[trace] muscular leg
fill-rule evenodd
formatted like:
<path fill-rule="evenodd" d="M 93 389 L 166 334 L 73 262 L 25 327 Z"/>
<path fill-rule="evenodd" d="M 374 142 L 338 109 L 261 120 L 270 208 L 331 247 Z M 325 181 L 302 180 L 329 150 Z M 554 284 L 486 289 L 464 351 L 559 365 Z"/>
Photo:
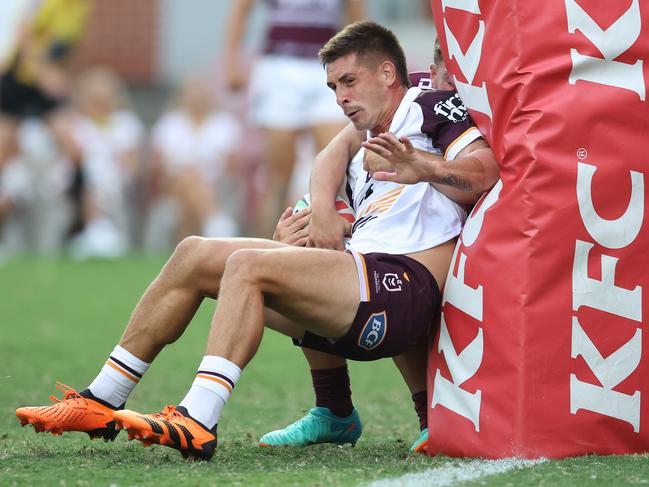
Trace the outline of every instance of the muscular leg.
<path fill-rule="evenodd" d="M 265 305 L 280 314 L 286 319 L 274 321 L 271 326 L 287 335 L 298 338 L 307 330 L 322 336 L 336 338 L 347 333 L 355 315 L 360 297 L 355 263 L 351 255 L 331 250 L 288 247 L 271 249 L 245 249 L 236 251 L 227 259 L 218 297 L 219 303 L 212 322 L 205 356 L 200 365 L 194 382 L 178 408 L 208 429 L 215 427 L 223 407 L 240 376 L 241 370 L 256 353 L 263 334 Z"/>
<path fill-rule="evenodd" d="M 287 247 L 282 248 L 237 250 L 227 259 L 218 298 L 219 303 L 212 322 L 206 352 L 190 389 L 177 408 L 166 408 L 162 414 L 144 415 L 131 411 L 116 411 L 113 416 L 118 424 L 128 430 L 130 436 L 139 438 L 146 442 L 154 441 L 180 450 L 183 454 L 208 458 L 213 455 L 217 440 L 216 431 L 221 412 L 240 376 L 241 371 L 257 351 L 264 330 L 264 304 L 292 321 L 282 325 L 282 331 L 298 338 L 307 330 L 326 337 L 341 337 L 349 330 L 357 309 L 360 297 L 356 267 L 351 254 L 328 250 Z"/>
<path fill-rule="evenodd" d="M 180 243 L 165 266 L 143 295 L 132 315 L 121 340 L 111 353 L 99 373 L 88 387 L 86 392 L 114 407 L 124 404 L 135 387 L 161 349 L 179 338 L 188 325 L 205 297 L 216 297 L 227 258 L 235 251 L 242 248 L 276 248 L 284 245 L 271 241 L 248 239 L 207 239 L 199 237 L 189 237 Z"/>
<path fill-rule="evenodd" d="M 207 297 L 216 298 L 219 292 L 220 284 L 228 257 L 236 250 L 250 248 L 281 248 L 284 244 L 262 239 L 207 239 L 199 237 L 188 237 L 180 243 L 160 273 L 148 287 L 134 310 L 119 344 L 131 353 L 146 362 L 151 362 L 165 345 L 172 343 L 180 337 L 196 312 L 203 299 Z"/>
<path fill-rule="evenodd" d="M 121 340 L 88 388 L 78 393 L 65 386 L 57 385 L 64 393 L 64 398 L 53 406 L 18 408 L 16 414 L 23 425 L 31 423 L 37 431 L 51 431 L 56 434 L 66 431 L 85 431 L 92 437 L 102 437 L 108 440 L 114 439 L 117 433 L 113 416 L 114 411 L 125 403 L 129 395 L 152 361 L 164 346 L 176 340 L 186 328 L 204 297 L 215 297 L 219 291 L 219 285 L 228 257 L 237 250 L 243 248 L 279 248 L 285 245 L 271 241 L 248 239 L 206 239 L 198 237 L 190 237 L 181 242 L 161 272 L 145 292 L 133 313 Z"/>
<path fill-rule="evenodd" d="M 423 341 L 421 343 L 392 359 L 399 370 L 411 393 L 414 394 L 426 390 L 427 385 L 426 380 L 426 368 L 428 352 L 427 342 Z"/>
<path fill-rule="evenodd" d="M 328 250 L 287 247 L 282 249 L 262 250 L 241 250 L 231 255 L 227 262 L 219 296 L 219 305 L 214 316 L 205 354 L 221 356 L 243 368 L 256 353 L 263 333 L 263 310 L 264 304 L 304 327 L 281 330 L 286 334 L 300 338 L 306 330 L 322 336 L 335 338 L 343 336 L 348 330 L 356 313 L 360 297 L 355 262 L 350 254 Z"/>
<path fill-rule="evenodd" d="M 422 341 L 421 343 L 400 355 L 393 358 L 395 364 L 399 370 L 410 391 L 415 411 L 419 420 L 419 428 L 422 432 L 427 426 L 427 385 L 426 381 L 427 367 L 428 345 L 426 341 Z"/>

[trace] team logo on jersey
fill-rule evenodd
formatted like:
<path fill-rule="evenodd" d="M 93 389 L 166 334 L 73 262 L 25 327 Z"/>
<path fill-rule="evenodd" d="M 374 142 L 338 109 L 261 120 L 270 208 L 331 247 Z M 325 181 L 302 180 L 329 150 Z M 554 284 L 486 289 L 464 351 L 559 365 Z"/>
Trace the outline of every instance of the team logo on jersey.
<path fill-rule="evenodd" d="M 459 122 L 467 119 L 468 115 L 467 109 L 463 104 L 457 93 L 454 94 L 454 95 L 445 100 L 438 102 L 434 107 L 434 112 L 437 114 L 445 117 L 452 122 Z"/>
<path fill-rule="evenodd" d="M 402 282 L 399 277 L 396 273 L 385 273 L 382 282 L 386 290 L 390 292 L 396 292 L 402 290 Z"/>
<path fill-rule="evenodd" d="M 387 328 L 387 319 L 386 312 L 382 311 L 381 313 L 373 313 L 364 326 L 360 334 L 358 341 L 358 345 L 365 350 L 371 350 L 379 346 L 382 342 L 386 334 Z"/>

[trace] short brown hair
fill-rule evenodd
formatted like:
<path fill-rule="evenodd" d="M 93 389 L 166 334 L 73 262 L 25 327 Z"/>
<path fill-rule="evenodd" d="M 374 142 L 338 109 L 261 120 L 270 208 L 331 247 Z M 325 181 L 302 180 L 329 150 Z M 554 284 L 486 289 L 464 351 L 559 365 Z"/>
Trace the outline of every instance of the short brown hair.
<path fill-rule="evenodd" d="M 389 59 L 395 66 L 398 78 L 406 88 L 410 86 L 406 61 L 404 52 L 398 40 L 392 31 L 376 23 L 367 21 L 351 23 L 341 30 L 324 45 L 319 52 L 319 58 L 324 66 L 350 54 L 356 54 L 361 61 L 375 65 L 380 61 L 376 57 L 382 55 Z"/>

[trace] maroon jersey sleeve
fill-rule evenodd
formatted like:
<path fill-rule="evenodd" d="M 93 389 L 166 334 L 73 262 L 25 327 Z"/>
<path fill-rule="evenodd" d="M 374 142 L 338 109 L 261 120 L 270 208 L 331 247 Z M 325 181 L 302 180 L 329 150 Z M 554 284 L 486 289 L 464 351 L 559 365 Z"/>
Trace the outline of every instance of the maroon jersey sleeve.
<path fill-rule="evenodd" d="M 419 104 L 422 110 L 423 118 L 421 132 L 427 135 L 431 138 L 433 145 L 445 154 L 450 146 L 465 133 L 475 126 L 466 108 L 463 104 L 456 91 L 431 90 L 423 92 L 415 99 L 415 103 Z"/>
<path fill-rule="evenodd" d="M 422 89 L 426 89 L 427 90 L 432 88 L 430 76 L 430 71 L 417 71 L 415 72 L 409 72 L 408 75 L 410 83 L 412 87 L 418 87 Z"/>

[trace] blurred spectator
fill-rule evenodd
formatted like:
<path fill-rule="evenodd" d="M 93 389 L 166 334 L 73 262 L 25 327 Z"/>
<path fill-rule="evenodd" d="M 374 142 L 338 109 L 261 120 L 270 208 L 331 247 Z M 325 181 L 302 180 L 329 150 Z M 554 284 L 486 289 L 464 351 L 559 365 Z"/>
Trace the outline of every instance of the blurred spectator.
<path fill-rule="evenodd" d="M 0 168 L 0 229 L 2 229 L 2 245 L 0 249 L 3 252 L 13 252 L 24 249 L 26 242 L 24 226 L 30 207 L 34 199 L 34 191 L 30 172 L 25 164 L 17 158 L 12 158 L 4 163 Z"/>
<path fill-rule="evenodd" d="M 123 256 L 132 244 L 130 229 L 133 225 L 131 219 L 135 214 L 134 186 L 141 167 L 141 162 L 144 128 L 138 117 L 130 108 L 123 82 L 112 70 L 97 67 L 84 72 L 78 77 L 74 99 L 76 112 L 72 126 L 72 133 L 81 153 L 83 180 L 85 184 L 82 202 L 84 227 L 70 242 L 70 253 L 77 258 L 99 257 L 112 258 Z"/>
<path fill-rule="evenodd" d="M 265 141 L 264 154 L 266 166 L 266 174 L 261 197 L 261 208 L 257 216 L 257 236 L 271 237 L 278 218 L 288 203 L 287 192 L 296 161 L 297 142 L 302 132 L 307 131 L 313 138 L 316 152 L 321 150 L 343 126 L 346 120 L 336 103 L 334 94 L 326 87 L 326 75 L 317 57 L 318 51 L 339 29 L 343 24 L 364 18 L 365 4 L 360 0 L 265 0 L 268 7 L 268 26 L 263 57 L 255 64 L 250 83 L 252 116 L 256 125 L 262 129 Z M 241 49 L 242 37 L 255 0 L 236 0 L 231 11 L 225 54 L 228 88 L 239 91 L 246 83 Z"/>
<path fill-rule="evenodd" d="M 70 119 L 64 108 L 70 85 L 68 67 L 72 50 L 81 37 L 86 21 L 89 5 L 88 0 L 44 0 L 31 1 L 18 20 L 14 45 L 9 51 L 8 57 L 0 61 L 0 180 L 0 191 L 3 211 L 1 215 L 10 220 L 14 210 L 24 209 L 25 204 L 34 196 L 29 194 L 35 185 L 30 180 L 30 172 L 20 159 L 19 129 L 21 122 L 34 116 L 46 122 L 60 150 L 65 153 L 68 159 L 78 164 L 80 160 L 79 150 L 70 134 Z M 77 176 L 73 191 L 78 202 L 80 193 L 80 180 Z"/>
<path fill-rule="evenodd" d="M 217 109 L 215 97 L 211 84 L 204 78 L 191 77 L 184 82 L 176 96 L 174 106 L 157 121 L 152 130 L 152 174 L 158 195 L 156 199 L 171 201 L 176 214 L 172 236 L 176 242 L 187 236 L 195 234 L 210 237 L 233 237 L 238 235 L 239 229 L 232 207 L 224 196 L 227 188 L 237 184 L 238 154 L 242 141 L 241 126 L 229 113 Z"/>

